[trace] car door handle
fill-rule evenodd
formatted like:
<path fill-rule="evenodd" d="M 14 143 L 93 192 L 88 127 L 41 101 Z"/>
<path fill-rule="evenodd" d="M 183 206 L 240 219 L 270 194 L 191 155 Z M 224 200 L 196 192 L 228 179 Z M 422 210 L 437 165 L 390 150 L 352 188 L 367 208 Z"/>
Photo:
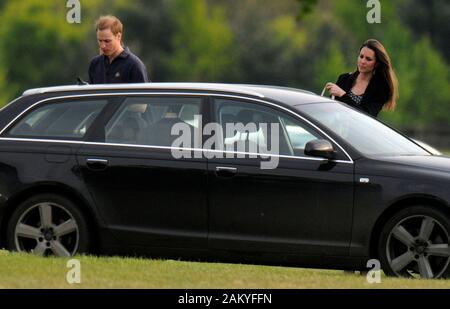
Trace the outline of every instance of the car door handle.
<path fill-rule="evenodd" d="M 227 167 L 216 167 L 216 174 L 218 177 L 231 178 L 237 175 L 238 171 L 238 169 L 237 168 Z"/>
<path fill-rule="evenodd" d="M 103 170 L 107 168 L 109 161 L 105 159 L 94 159 L 90 158 L 86 160 L 87 167 L 93 170 Z"/>

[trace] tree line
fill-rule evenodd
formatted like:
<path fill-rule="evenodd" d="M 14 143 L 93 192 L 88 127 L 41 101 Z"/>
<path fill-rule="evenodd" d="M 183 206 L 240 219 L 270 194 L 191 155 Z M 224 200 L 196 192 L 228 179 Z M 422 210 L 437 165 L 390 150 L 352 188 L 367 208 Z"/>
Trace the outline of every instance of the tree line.
<path fill-rule="evenodd" d="M 115 13 L 125 24 L 124 41 L 148 66 L 151 80 L 155 82 L 179 81 L 266 84 L 303 88 L 319 93 L 326 82 L 335 80 L 340 73 L 354 71 L 360 44 L 368 38 L 380 39 L 390 53 L 400 84 L 400 95 L 397 112 L 382 114 L 385 120 L 397 126 L 422 126 L 439 124 L 450 126 L 450 92 L 448 26 L 449 2 L 445 0 L 414 0 L 382 1 L 381 24 L 369 24 L 366 19 L 367 9 L 365 1 L 355 0 L 154 0 L 99 0 L 81 1 L 81 24 L 71 24 L 66 21 L 66 2 L 61 0 L 0 0 L 0 104 L 4 104 L 27 88 L 75 83 L 77 76 L 87 79 L 87 68 L 90 60 L 98 51 L 93 21 L 100 15 Z"/>

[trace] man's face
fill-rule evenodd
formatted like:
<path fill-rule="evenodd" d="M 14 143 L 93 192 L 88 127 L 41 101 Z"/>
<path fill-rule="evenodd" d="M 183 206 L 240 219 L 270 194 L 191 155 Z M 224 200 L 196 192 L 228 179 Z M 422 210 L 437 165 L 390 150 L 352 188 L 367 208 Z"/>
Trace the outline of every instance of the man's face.
<path fill-rule="evenodd" d="M 106 29 L 104 30 L 98 30 L 97 33 L 97 38 L 100 50 L 101 53 L 107 56 L 111 56 L 115 54 L 121 47 L 121 33 L 114 35 L 110 29 Z"/>

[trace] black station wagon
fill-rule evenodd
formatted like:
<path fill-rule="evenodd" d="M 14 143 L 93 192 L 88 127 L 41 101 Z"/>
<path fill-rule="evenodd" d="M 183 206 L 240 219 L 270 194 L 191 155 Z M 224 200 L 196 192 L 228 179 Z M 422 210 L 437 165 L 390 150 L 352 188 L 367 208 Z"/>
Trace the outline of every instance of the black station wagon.
<path fill-rule="evenodd" d="M 387 275 L 430 278 L 442 278 L 448 276 L 450 257 L 450 157 L 433 155 L 413 141 L 379 121 L 341 103 L 300 90 L 266 86 L 211 84 L 153 84 L 67 86 L 29 90 L 0 111 L 0 246 L 11 250 L 42 255 L 71 256 L 78 253 L 141 255 L 164 257 L 359 270 L 366 269 L 368 260 L 378 259 Z"/>

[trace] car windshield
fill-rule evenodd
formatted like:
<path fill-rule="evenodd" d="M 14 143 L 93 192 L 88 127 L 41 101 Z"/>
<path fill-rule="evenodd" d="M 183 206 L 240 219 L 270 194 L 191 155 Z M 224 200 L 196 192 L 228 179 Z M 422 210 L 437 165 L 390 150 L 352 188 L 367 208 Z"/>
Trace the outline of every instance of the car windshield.
<path fill-rule="evenodd" d="M 340 103 L 318 103 L 316 104 L 308 104 L 295 106 L 300 110 L 335 133 L 364 155 L 372 156 L 395 155 L 430 155 L 428 152 L 411 141 L 382 123 L 373 118 L 346 106 Z"/>

